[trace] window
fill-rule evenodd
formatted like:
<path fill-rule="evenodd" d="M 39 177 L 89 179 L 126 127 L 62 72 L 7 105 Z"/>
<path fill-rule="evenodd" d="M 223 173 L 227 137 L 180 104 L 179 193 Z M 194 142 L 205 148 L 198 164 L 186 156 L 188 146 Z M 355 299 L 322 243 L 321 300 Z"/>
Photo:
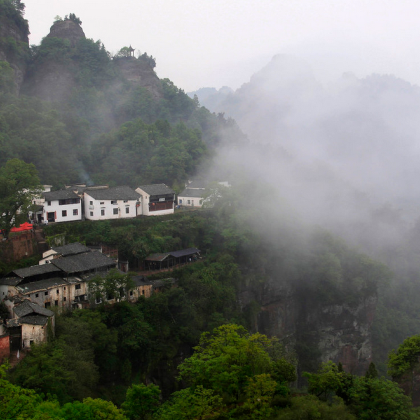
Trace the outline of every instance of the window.
<path fill-rule="evenodd" d="M 118 214 L 118 208 L 114 208 L 113 210 L 113 214 L 116 215 Z"/>
<path fill-rule="evenodd" d="M 133 291 L 131 289 L 130 293 L 130 296 L 133 296 Z"/>
<path fill-rule="evenodd" d="M 48 206 L 51 206 L 51 201 L 48 201 Z"/>
<path fill-rule="evenodd" d="M 49 308 L 51 305 L 51 303 L 49 302 L 45 302 L 45 306 L 44 304 L 45 308 Z"/>
<path fill-rule="evenodd" d="M 99 297 L 97 297 L 95 301 L 97 304 L 101 303 L 101 298 Z"/>
<path fill-rule="evenodd" d="M 92 205 L 93 205 L 93 201 L 90 201 L 89 204 Z"/>
<path fill-rule="evenodd" d="M 66 301 L 66 297 L 64 297 L 63 300 Z"/>
<path fill-rule="evenodd" d="M 91 210 L 90 215 L 91 216 L 93 216 L 93 212 Z"/>
<path fill-rule="evenodd" d="M 77 290 L 81 289 L 81 285 L 80 284 L 76 284 L 75 289 Z"/>
<path fill-rule="evenodd" d="M 189 200 L 188 199 L 187 204 L 190 204 L 192 202 Z"/>
<path fill-rule="evenodd" d="M 56 293 L 59 294 L 59 289 L 58 290 L 57 288 Z"/>
<path fill-rule="evenodd" d="M 143 289 L 142 291 L 142 295 L 144 295 L 145 294 Z"/>
<path fill-rule="evenodd" d="M 38 292 L 36 295 L 35 293 L 35 297 L 38 298 L 39 296 Z"/>
<path fill-rule="evenodd" d="M 182 204 L 182 199 L 180 199 L 179 202 L 179 204 Z"/>
<path fill-rule="evenodd" d="M 100 205 L 104 205 L 104 202 L 100 202 Z"/>
<path fill-rule="evenodd" d="M 129 212 L 129 207 L 126 207 L 125 210 L 126 210 L 126 214 L 130 213 Z"/>
<path fill-rule="evenodd" d="M 47 290 L 44 294 L 47 296 L 48 295 L 48 291 Z"/>
<path fill-rule="evenodd" d="M 64 286 L 63 289 L 66 290 L 66 286 Z"/>
<path fill-rule="evenodd" d="M 117 203 L 117 201 L 115 200 L 111 200 L 111 204 L 116 205 Z"/>
<path fill-rule="evenodd" d="M 73 209 L 73 215 L 78 215 L 78 209 Z"/>
<path fill-rule="evenodd" d="M 101 216 L 104 216 L 105 214 L 105 210 L 103 207 L 101 210 Z"/>
<path fill-rule="evenodd" d="M 58 300 L 55 300 L 55 306 L 58 306 Z"/>
<path fill-rule="evenodd" d="M 128 201 L 129 200 L 124 200 L 124 203 L 127 203 Z"/>
<path fill-rule="evenodd" d="M 62 210 L 62 217 L 66 217 L 67 215 L 67 210 Z"/>

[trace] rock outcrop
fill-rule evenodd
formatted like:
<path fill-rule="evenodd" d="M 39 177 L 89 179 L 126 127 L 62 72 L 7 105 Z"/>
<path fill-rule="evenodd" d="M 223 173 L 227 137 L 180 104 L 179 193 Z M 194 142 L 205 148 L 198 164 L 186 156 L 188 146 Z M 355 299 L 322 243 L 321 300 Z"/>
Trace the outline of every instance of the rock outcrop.
<path fill-rule="evenodd" d="M 62 21 L 57 21 L 50 27 L 50 32 L 46 37 L 53 37 L 57 38 L 66 39 L 70 41 L 71 47 L 75 47 L 77 43 L 80 39 L 85 38 L 84 32 L 80 25 L 69 19 Z"/>
<path fill-rule="evenodd" d="M 366 371 L 372 359 L 372 348 L 371 329 L 376 309 L 377 299 L 375 295 L 361 299 L 356 305 L 342 304 L 326 305 L 319 302 L 305 290 L 300 290 L 294 285 L 276 278 L 269 278 L 261 287 L 243 291 L 240 295 L 240 303 L 244 307 L 252 301 L 256 301 L 260 306 L 260 310 L 255 319 L 254 329 L 269 336 L 277 336 L 284 345 L 290 350 L 295 350 L 299 359 L 298 373 L 317 369 L 319 364 L 330 360 L 336 363 L 341 362 L 345 371 L 362 376 Z"/>
<path fill-rule="evenodd" d="M 118 68 L 125 79 L 140 87 L 147 89 L 152 96 L 153 99 L 158 100 L 162 98 L 163 96 L 162 88 L 160 80 L 157 76 L 153 69 L 146 61 L 141 59 L 142 58 L 137 59 L 133 57 L 122 57 L 120 58 L 114 58 L 113 62 L 117 69 Z"/>
<path fill-rule="evenodd" d="M 16 87 L 16 93 L 18 94 L 22 85 L 26 71 L 27 66 L 26 63 L 26 56 L 29 49 L 29 40 L 26 31 L 19 28 L 15 21 L 4 17 L 0 17 L 0 61 L 7 61 L 14 72 L 14 79 Z"/>

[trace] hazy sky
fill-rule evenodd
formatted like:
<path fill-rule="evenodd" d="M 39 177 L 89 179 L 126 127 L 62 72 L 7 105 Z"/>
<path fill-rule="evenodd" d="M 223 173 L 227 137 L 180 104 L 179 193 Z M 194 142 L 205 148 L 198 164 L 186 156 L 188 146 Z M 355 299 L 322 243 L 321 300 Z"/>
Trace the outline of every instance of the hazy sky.
<path fill-rule="evenodd" d="M 160 78 L 168 77 L 178 86 L 187 91 L 209 86 L 219 88 L 225 84 L 236 89 L 270 60 L 273 55 L 280 53 L 294 54 L 309 61 L 316 73 L 317 78 L 325 82 L 339 77 L 343 72 L 353 71 L 359 78 L 371 73 L 394 74 L 412 83 L 420 84 L 420 26 L 418 22 L 420 14 L 420 2 L 416 0 L 209 0 L 122 0 L 118 1 L 54 0 L 26 0 L 26 15 L 31 29 L 30 44 L 38 44 L 47 35 L 56 15 L 63 16 L 72 12 L 81 18 L 86 36 L 103 42 L 109 51 L 116 52 L 122 47 L 130 44 L 135 48 L 152 55 L 157 59 L 156 72 Z"/>

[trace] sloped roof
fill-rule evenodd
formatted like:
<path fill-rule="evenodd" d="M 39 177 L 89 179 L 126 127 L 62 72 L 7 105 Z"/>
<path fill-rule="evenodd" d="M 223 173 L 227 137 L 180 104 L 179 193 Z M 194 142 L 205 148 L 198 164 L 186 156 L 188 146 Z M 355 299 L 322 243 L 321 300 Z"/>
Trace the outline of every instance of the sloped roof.
<path fill-rule="evenodd" d="M 21 304 L 14 307 L 13 309 L 15 313 L 19 318 L 24 317 L 28 315 L 35 314 L 41 315 L 49 317 L 54 315 L 54 313 L 48 309 L 44 308 L 37 304 L 27 301 L 26 301 Z"/>
<path fill-rule="evenodd" d="M 26 316 L 22 318 L 19 319 L 20 324 L 40 325 L 46 325 L 48 321 L 48 317 L 39 315 L 35 315 L 31 316 Z"/>
<path fill-rule="evenodd" d="M 160 262 L 165 260 L 168 256 L 172 256 L 176 258 L 182 257 L 183 256 L 192 255 L 200 252 L 200 250 L 196 248 L 190 248 L 186 249 L 174 251 L 173 251 L 165 253 L 158 253 L 152 254 L 145 258 L 145 260 L 150 261 L 155 261 Z"/>
<path fill-rule="evenodd" d="M 90 251 L 90 248 L 87 247 L 77 242 L 73 243 L 62 246 L 51 248 L 59 254 L 65 257 L 66 256 L 74 255 Z"/>
<path fill-rule="evenodd" d="M 118 186 L 118 187 L 99 189 L 85 190 L 85 193 L 96 200 L 137 200 L 141 195 L 135 191 L 131 188 L 127 186 Z"/>
<path fill-rule="evenodd" d="M 77 198 L 81 198 L 75 193 L 69 189 L 63 189 L 65 190 L 61 190 L 49 192 L 42 193 L 46 201 L 52 201 L 66 199 Z"/>
<path fill-rule="evenodd" d="M 148 280 L 145 276 L 139 275 L 137 276 L 133 276 L 132 279 L 136 286 L 150 285 L 153 284 L 152 282 Z"/>
<path fill-rule="evenodd" d="M 186 189 L 177 196 L 179 197 L 198 198 L 203 198 L 204 192 L 204 190 L 200 189 L 190 189 L 188 188 Z"/>
<path fill-rule="evenodd" d="M 22 278 L 16 277 L 7 277 L 0 279 L 0 285 L 15 286 L 19 284 L 22 280 Z"/>
<path fill-rule="evenodd" d="M 165 184 L 161 183 L 163 184 L 155 184 L 139 186 L 138 188 L 139 188 L 145 192 L 150 195 L 157 195 L 174 194 L 174 191 Z"/>
<path fill-rule="evenodd" d="M 160 262 L 166 259 L 170 254 L 171 253 L 154 253 L 156 254 L 152 254 L 145 258 L 145 260 L 150 261 L 155 261 Z"/>
<path fill-rule="evenodd" d="M 65 280 L 61 278 L 50 278 L 52 279 L 41 280 L 24 284 L 17 286 L 17 288 L 22 294 L 32 293 L 36 291 L 45 290 L 59 286 L 70 284 Z"/>
<path fill-rule="evenodd" d="M 99 252 L 93 251 L 84 253 L 70 256 L 51 260 L 51 264 L 68 273 L 77 273 L 86 271 L 94 269 L 113 267 L 116 265 L 115 261 Z"/>
<path fill-rule="evenodd" d="M 23 279 L 29 277 L 35 276 L 36 275 L 40 275 L 48 273 L 56 272 L 60 271 L 58 268 L 50 264 L 45 264 L 43 265 L 37 265 L 20 269 L 13 270 L 12 273 L 13 273 L 17 276 Z"/>
<path fill-rule="evenodd" d="M 187 185 L 186 188 L 191 189 L 204 189 L 206 188 L 208 183 L 202 180 L 201 180 L 195 179 L 197 180 L 194 180 Z"/>
<path fill-rule="evenodd" d="M 170 256 L 171 255 L 176 258 L 178 258 L 184 256 L 192 255 L 200 252 L 200 250 L 196 248 L 190 248 L 186 249 L 177 251 L 170 252 Z"/>

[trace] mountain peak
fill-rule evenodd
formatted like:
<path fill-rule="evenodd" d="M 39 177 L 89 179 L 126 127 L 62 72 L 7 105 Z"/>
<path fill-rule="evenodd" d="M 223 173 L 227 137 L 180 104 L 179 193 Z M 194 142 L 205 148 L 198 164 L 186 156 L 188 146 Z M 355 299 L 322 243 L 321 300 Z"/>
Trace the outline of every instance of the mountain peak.
<path fill-rule="evenodd" d="M 71 47 L 75 47 L 75 46 L 80 39 L 85 38 L 85 35 L 83 30 L 79 24 L 70 19 L 63 20 L 59 20 L 55 22 L 51 27 L 50 32 L 46 37 L 52 37 L 66 39 L 70 40 Z"/>

